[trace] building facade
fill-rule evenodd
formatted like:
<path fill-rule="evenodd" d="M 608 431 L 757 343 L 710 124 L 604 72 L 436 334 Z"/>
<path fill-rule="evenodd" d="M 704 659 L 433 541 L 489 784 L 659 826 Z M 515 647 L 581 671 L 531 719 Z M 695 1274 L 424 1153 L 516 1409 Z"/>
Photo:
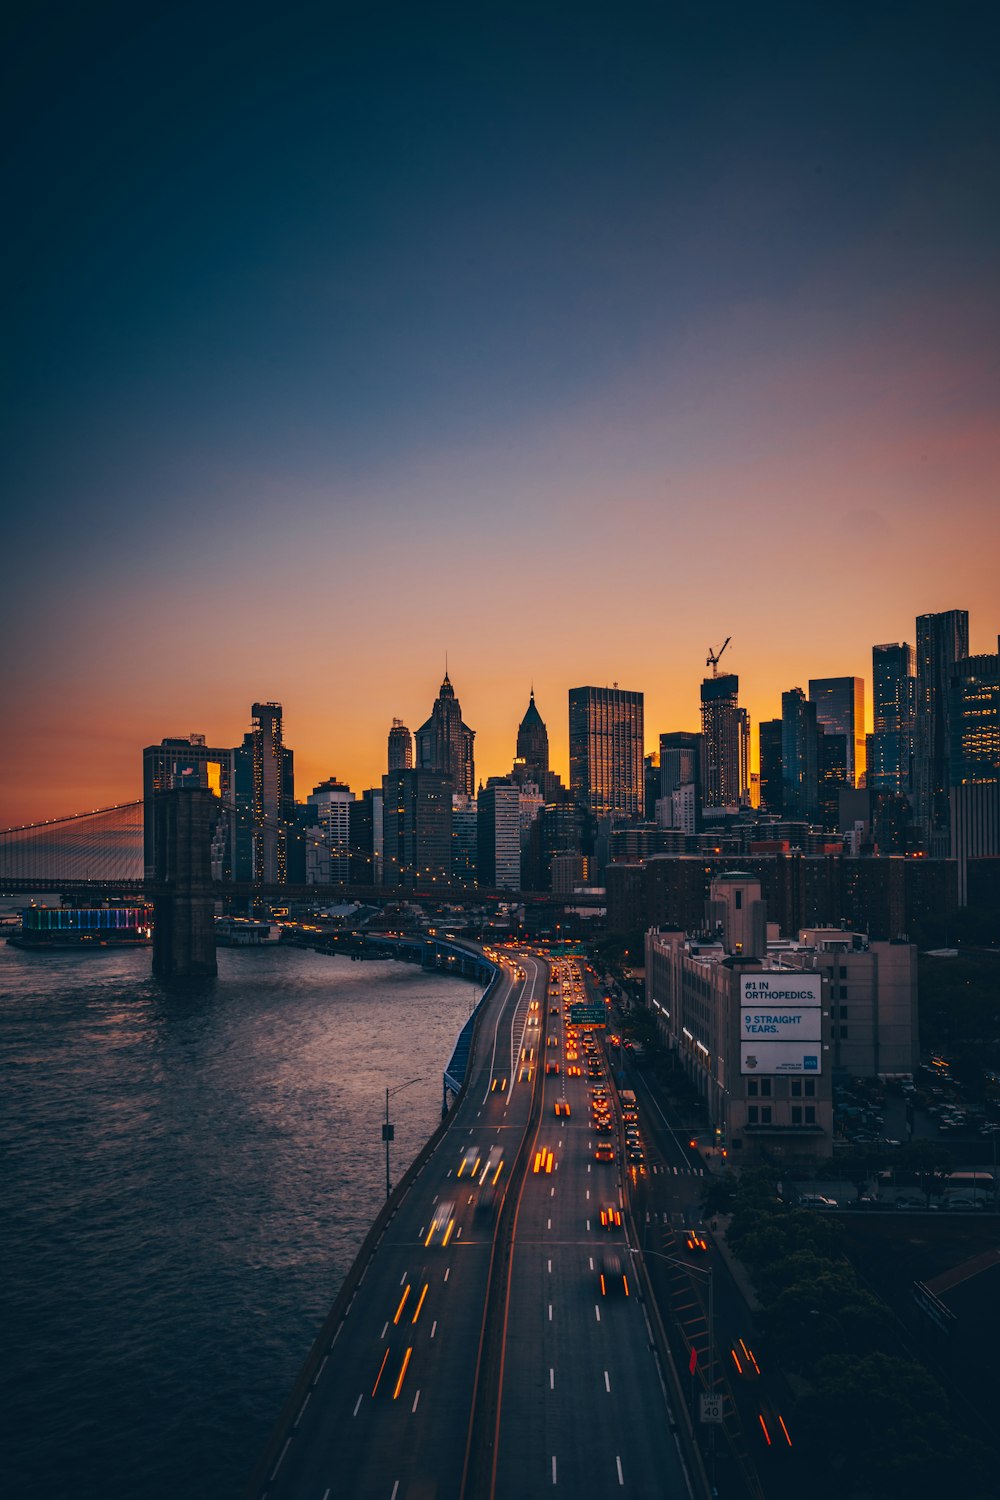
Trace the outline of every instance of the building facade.
<path fill-rule="evenodd" d="M 703 801 L 707 807 L 730 807 L 739 805 L 746 800 L 749 780 L 749 718 L 746 710 L 738 706 L 739 677 L 735 674 L 726 673 L 702 680 L 701 691 Z"/>
<path fill-rule="evenodd" d="M 808 700 L 800 687 L 782 693 L 782 811 L 785 818 L 801 818 L 810 823 L 817 821 L 819 810 L 819 736 L 815 704 Z"/>
<path fill-rule="evenodd" d="M 331 777 L 314 788 L 307 798 L 305 838 L 305 878 L 307 884 L 348 884 L 350 877 L 350 809 L 355 800 L 354 793 L 344 784 Z"/>
<path fill-rule="evenodd" d="M 398 770 L 383 777 L 383 884 L 387 887 L 433 890 L 435 885 L 446 886 L 451 880 L 452 834 L 452 799 L 451 778 L 447 773 L 413 768 Z"/>
<path fill-rule="evenodd" d="M 432 771 L 446 775 L 455 794 L 475 798 L 474 749 L 475 732 L 462 721 L 461 707 L 449 678 L 446 673 L 429 719 L 416 731 L 416 768 L 423 771 Z"/>
<path fill-rule="evenodd" d="M 573 799 L 598 819 L 641 819 L 643 807 L 643 758 L 644 752 L 643 693 L 619 689 L 616 685 L 610 688 L 582 687 L 571 689 L 569 695 L 570 788 Z"/>
<path fill-rule="evenodd" d="M 253 704 L 251 729 L 235 752 L 236 826 L 236 879 L 256 883 L 285 884 L 288 876 L 289 832 L 296 825 L 293 752 L 284 746 L 282 706 L 274 701 Z"/>
<path fill-rule="evenodd" d="M 411 732 L 401 719 L 394 718 L 388 735 L 387 752 L 387 767 L 389 771 L 412 768 L 414 763 L 413 750 L 413 741 Z"/>
<path fill-rule="evenodd" d="M 912 786 L 913 739 L 916 698 L 915 658 L 914 648 L 905 642 L 874 645 L 872 650 L 873 722 L 868 769 L 868 788 L 873 791 L 909 796 Z"/>
<path fill-rule="evenodd" d="M 809 701 L 816 706 L 816 721 L 822 731 L 828 734 L 843 736 L 845 740 L 847 781 L 852 788 L 864 784 L 866 772 L 866 750 L 864 680 L 859 677 L 834 677 L 809 680 Z"/>
<path fill-rule="evenodd" d="M 155 802 L 156 793 L 188 786 L 208 789 L 220 800 L 212 841 L 211 865 L 213 879 L 232 879 L 234 870 L 236 818 L 235 797 L 235 753 L 232 748 L 224 749 L 207 746 L 205 735 L 194 733 L 185 738 L 165 738 L 158 744 L 143 749 L 144 847 L 145 879 L 153 880 L 157 866 Z"/>
<path fill-rule="evenodd" d="M 950 693 L 951 679 L 957 664 L 969 655 L 969 619 L 967 610 L 952 610 L 916 617 L 916 705 L 914 743 L 914 789 L 916 817 L 928 854 L 945 858 L 950 852 Z"/>
<path fill-rule="evenodd" d="M 960 905 L 968 904 L 968 867 L 970 859 L 1000 857 L 1000 641 L 997 654 L 970 655 L 957 663 L 950 682 L 949 725 L 950 826 L 951 852 L 957 863 Z"/>
<path fill-rule="evenodd" d="M 518 891 L 521 887 L 521 791 L 515 781 L 492 777 L 478 795 L 479 884 L 488 889 Z"/>

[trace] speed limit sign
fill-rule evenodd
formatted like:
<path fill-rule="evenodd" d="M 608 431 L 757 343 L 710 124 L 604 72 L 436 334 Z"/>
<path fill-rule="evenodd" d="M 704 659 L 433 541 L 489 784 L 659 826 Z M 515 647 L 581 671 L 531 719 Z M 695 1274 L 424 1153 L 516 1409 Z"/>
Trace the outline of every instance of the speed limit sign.
<path fill-rule="evenodd" d="M 721 1424 L 723 1420 L 723 1404 L 724 1398 L 721 1393 L 702 1393 L 700 1397 L 700 1419 L 702 1423 L 712 1423 Z"/>

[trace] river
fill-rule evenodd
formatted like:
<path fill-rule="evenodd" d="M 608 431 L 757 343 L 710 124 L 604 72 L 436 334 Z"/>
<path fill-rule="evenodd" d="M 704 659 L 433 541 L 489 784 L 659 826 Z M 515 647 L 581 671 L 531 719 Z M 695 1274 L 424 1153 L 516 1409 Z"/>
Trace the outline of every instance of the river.
<path fill-rule="evenodd" d="M 0 1396 L 9 1436 L 0 1453 L 0 1492 L 6 1497 L 221 1500 L 238 1495 L 323 1318 L 386 1192 L 381 1131 L 386 1089 L 420 1078 L 393 1101 L 392 1177 L 395 1181 L 440 1120 L 442 1070 L 480 988 L 394 962 L 359 963 L 298 950 L 220 950 L 218 980 L 173 988 L 151 979 L 149 950 L 30 954 L 3 944 L 0 948 L 0 1247 L 3 1325 Z"/>

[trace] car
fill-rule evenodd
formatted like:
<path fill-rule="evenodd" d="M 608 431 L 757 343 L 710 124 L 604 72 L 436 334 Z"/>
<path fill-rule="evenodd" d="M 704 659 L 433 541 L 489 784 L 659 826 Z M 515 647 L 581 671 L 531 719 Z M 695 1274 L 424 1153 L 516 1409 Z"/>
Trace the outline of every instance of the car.
<path fill-rule="evenodd" d="M 624 1271 L 621 1259 L 617 1254 L 603 1254 L 599 1262 L 599 1284 L 602 1297 L 612 1296 L 623 1292 L 625 1296 L 629 1296 L 629 1289 L 627 1277 Z"/>
<path fill-rule="evenodd" d="M 639 1164 L 645 1162 L 645 1155 L 641 1148 L 631 1146 L 627 1148 L 627 1158 L 630 1164 Z"/>
<path fill-rule="evenodd" d="M 582 1076 L 582 1068 L 577 1064 L 570 1064 L 567 1068 L 567 1073 L 569 1076 L 580 1077 Z"/>
<path fill-rule="evenodd" d="M 540 1148 L 535 1153 L 533 1164 L 533 1174 L 551 1174 L 554 1162 L 552 1149 Z"/>
<path fill-rule="evenodd" d="M 707 1253 L 708 1249 L 708 1243 L 707 1234 L 703 1226 L 699 1225 L 688 1226 L 685 1231 L 685 1246 L 689 1251 Z"/>
<path fill-rule="evenodd" d="M 839 1206 L 837 1200 L 820 1194 L 804 1194 L 799 1196 L 798 1202 L 800 1206 L 806 1207 L 825 1208 L 835 1208 Z"/>
<path fill-rule="evenodd" d="M 488 1219 L 494 1215 L 501 1191 L 491 1186 L 483 1187 L 477 1196 L 474 1211 L 475 1216 L 480 1219 Z"/>
<path fill-rule="evenodd" d="M 559 1005 L 551 1005 L 549 1010 L 549 1014 L 557 1016 L 559 1015 Z"/>
<path fill-rule="evenodd" d="M 504 1162 L 503 1153 L 503 1147 L 496 1145 L 491 1148 L 479 1180 L 481 1186 L 485 1186 L 488 1182 L 495 1186 L 500 1176 Z"/>
<path fill-rule="evenodd" d="M 900 1210 L 924 1210 L 927 1206 L 925 1199 L 916 1197 L 911 1195 L 904 1195 L 896 1198 L 895 1203 L 895 1207 Z"/>
<path fill-rule="evenodd" d="M 377 1400 L 397 1400 L 400 1394 L 413 1351 L 413 1346 L 407 1342 L 406 1336 L 397 1335 L 390 1338 L 386 1343 L 378 1364 L 371 1390 L 371 1398 Z"/>
<path fill-rule="evenodd" d="M 569 1116 L 571 1112 L 569 1102 L 564 1099 L 555 1100 L 554 1108 L 554 1112 L 557 1117 L 562 1116 Z"/>
<path fill-rule="evenodd" d="M 601 1226 L 609 1230 L 622 1227 L 622 1216 L 620 1208 L 612 1204 L 600 1208 L 600 1222 Z"/>
<path fill-rule="evenodd" d="M 614 1151 L 612 1145 L 606 1142 L 599 1142 L 595 1150 L 595 1160 L 599 1162 L 614 1162 Z"/>
<path fill-rule="evenodd" d="M 455 1205 L 452 1200 L 440 1201 L 435 1207 L 430 1226 L 424 1242 L 425 1248 L 437 1244 L 443 1248 L 447 1246 L 453 1232 L 455 1223 L 454 1214 Z"/>
<path fill-rule="evenodd" d="M 493 1091 L 506 1092 L 508 1083 L 508 1077 L 504 1076 L 499 1078 L 494 1078 L 491 1089 Z"/>
<path fill-rule="evenodd" d="M 605 1136 L 613 1134 L 613 1128 L 610 1118 L 606 1116 L 601 1116 L 595 1121 L 594 1128 L 596 1134 Z"/>
<path fill-rule="evenodd" d="M 552 1060 L 547 1060 L 545 1066 L 545 1071 L 546 1075 L 558 1075 L 560 1071 L 560 1065 L 558 1061 Z"/>
<path fill-rule="evenodd" d="M 481 1159 L 481 1154 L 478 1147 L 472 1146 L 466 1149 L 456 1174 L 457 1177 L 462 1177 L 467 1171 L 470 1175 L 474 1175 L 478 1172 Z"/>

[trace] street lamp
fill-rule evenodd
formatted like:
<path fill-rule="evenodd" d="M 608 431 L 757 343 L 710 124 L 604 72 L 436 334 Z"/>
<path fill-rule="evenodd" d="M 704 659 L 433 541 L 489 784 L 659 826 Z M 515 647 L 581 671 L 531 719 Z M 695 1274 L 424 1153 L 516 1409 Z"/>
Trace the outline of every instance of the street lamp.
<path fill-rule="evenodd" d="M 390 1156 L 389 1149 L 390 1143 L 394 1138 L 394 1125 L 389 1122 L 389 1101 L 390 1097 L 417 1083 L 422 1082 L 422 1078 L 418 1077 L 392 1088 L 386 1088 L 385 1120 L 382 1129 L 382 1137 L 385 1144 L 386 1195 L 388 1200 L 391 1191 L 390 1182 Z"/>

